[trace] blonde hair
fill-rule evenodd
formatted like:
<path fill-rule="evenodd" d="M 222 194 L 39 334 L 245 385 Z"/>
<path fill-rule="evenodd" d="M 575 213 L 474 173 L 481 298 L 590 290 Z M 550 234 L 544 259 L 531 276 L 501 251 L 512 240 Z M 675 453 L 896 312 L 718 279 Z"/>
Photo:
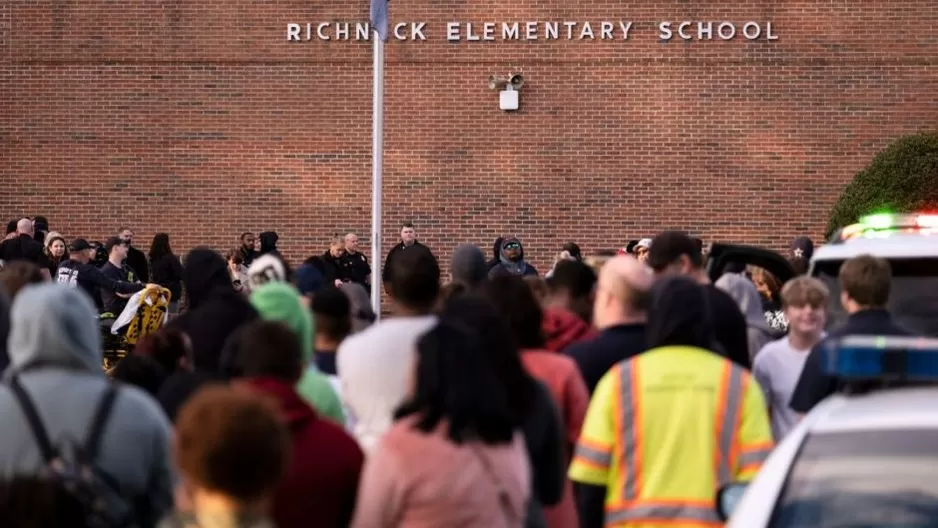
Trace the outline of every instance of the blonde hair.
<path fill-rule="evenodd" d="M 830 297 L 830 291 L 824 283 L 814 277 L 800 276 L 789 281 L 782 287 L 781 294 L 782 305 L 784 309 L 790 306 L 797 307 L 808 305 L 816 308 L 821 307 L 826 307 Z"/>
<path fill-rule="evenodd" d="M 755 266 L 750 266 L 750 273 L 753 283 L 757 286 L 763 286 L 775 295 L 779 294 L 782 288 L 782 283 L 775 275 L 761 267 Z"/>

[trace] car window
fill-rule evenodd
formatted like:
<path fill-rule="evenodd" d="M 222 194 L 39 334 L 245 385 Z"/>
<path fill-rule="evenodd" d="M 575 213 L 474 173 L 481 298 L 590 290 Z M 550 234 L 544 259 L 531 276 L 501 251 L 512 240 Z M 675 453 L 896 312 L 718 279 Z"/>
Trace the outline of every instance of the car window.
<path fill-rule="evenodd" d="M 921 258 L 919 259 L 895 259 L 889 261 L 893 272 L 893 277 L 889 308 L 897 323 L 908 330 L 920 335 L 938 337 L 938 258 Z M 828 286 L 831 292 L 830 310 L 828 317 L 828 327 L 832 329 L 844 325 L 847 316 L 840 303 L 840 290 L 837 277 L 842 260 L 822 261 L 816 263 L 814 275 Z"/>
<path fill-rule="evenodd" d="M 808 436 L 792 468 L 770 522 L 770 528 L 932 528 L 938 526 L 938 446 L 938 430 L 931 431 L 918 429 L 816 434 Z"/>

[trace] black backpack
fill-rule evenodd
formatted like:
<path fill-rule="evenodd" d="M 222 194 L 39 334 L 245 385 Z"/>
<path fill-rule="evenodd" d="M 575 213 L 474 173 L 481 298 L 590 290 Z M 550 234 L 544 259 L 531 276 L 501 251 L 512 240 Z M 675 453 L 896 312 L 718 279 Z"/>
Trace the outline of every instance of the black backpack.
<path fill-rule="evenodd" d="M 12 391 L 19 403 L 40 450 L 44 465 L 41 476 L 58 483 L 81 503 L 85 512 L 84 526 L 91 528 L 131 528 L 135 526 L 133 506 L 120 495 L 118 482 L 95 465 L 102 439 L 104 429 L 117 396 L 117 388 L 111 383 L 107 387 L 94 414 L 88 437 L 82 446 L 70 440 L 53 447 L 35 406 L 17 376 L 13 376 L 10 384 Z"/>

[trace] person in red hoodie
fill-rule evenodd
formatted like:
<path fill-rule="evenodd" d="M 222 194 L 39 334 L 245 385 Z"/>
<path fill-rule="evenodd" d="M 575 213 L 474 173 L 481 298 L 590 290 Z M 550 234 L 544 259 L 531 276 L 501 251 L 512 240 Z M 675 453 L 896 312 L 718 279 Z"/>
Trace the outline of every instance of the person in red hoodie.
<path fill-rule="evenodd" d="M 302 349 L 298 336 L 281 322 L 257 321 L 241 329 L 234 345 L 238 365 L 244 377 L 237 382 L 276 400 L 289 428 L 292 441 L 292 463 L 274 498 L 273 517 L 278 528 L 309 527 L 346 527 L 351 521 L 354 511 L 359 480 L 364 461 L 364 454 L 354 439 L 339 426 L 317 415 L 316 411 L 294 390 L 306 367 L 302 360 Z"/>
<path fill-rule="evenodd" d="M 591 324 L 594 289 L 597 281 L 596 273 L 586 264 L 576 260 L 558 262 L 551 277 L 547 281 L 549 292 L 544 304 L 544 314 L 542 327 L 546 340 L 546 349 L 556 352 L 562 352 L 572 344 L 593 339 L 597 334 Z"/>

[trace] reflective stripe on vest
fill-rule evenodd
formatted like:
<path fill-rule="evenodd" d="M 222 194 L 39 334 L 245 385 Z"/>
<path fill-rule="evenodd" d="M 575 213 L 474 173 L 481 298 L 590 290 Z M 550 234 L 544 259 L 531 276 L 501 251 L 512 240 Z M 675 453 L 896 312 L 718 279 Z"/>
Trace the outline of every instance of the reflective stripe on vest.
<path fill-rule="evenodd" d="M 585 439 L 581 438 L 578 442 L 575 449 L 574 457 L 579 459 L 582 462 L 600 469 L 607 470 L 611 463 L 612 456 L 610 452 L 597 449 L 588 446 Z"/>
<path fill-rule="evenodd" d="M 717 404 L 717 415 L 716 432 L 718 440 L 717 465 L 717 476 L 718 480 L 716 488 L 731 482 L 734 477 L 734 470 L 738 456 L 736 437 L 741 422 L 743 397 L 745 390 L 743 372 L 741 368 L 727 361 L 724 366 Z"/>
<path fill-rule="evenodd" d="M 721 526 L 722 524 L 713 506 L 706 506 L 683 504 L 644 504 L 631 507 L 619 508 L 607 511 L 604 520 L 606 525 L 611 525 L 627 523 L 645 523 L 649 524 L 662 523 L 672 524 L 676 523 L 705 526 Z"/>
<path fill-rule="evenodd" d="M 739 459 L 740 466 L 744 467 L 756 464 L 762 464 L 768 457 L 772 453 L 773 447 L 758 448 L 750 451 L 743 451 Z"/>
<path fill-rule="evenodd" d="M 641 521 L 651 522 L 669 519 L 675 521 L 686 520 L 690 523 L 719 524 L 719 520 L 712 506 L 687 503 L 657 504 L 654 498 L 639 501 L 638 486 L 641 475 L 641 419 L 639 358 L 621 364 L 619 370 L 619 389 L 616 395 L 619 400 L 615 429 L 622 441 L 619 447 L 622 464 L 620 481 L 616 484 L 622 492 L 616 506 L 607 510 L 606 524 Z M 733 480 L 735 466 L 739 457 L 737 434 L 741 423 L 743 398 L 746 388 L 746 380 L 743 370 L 730 362 L 726 361 L 719 381 L 715 429 L 717 444 L 714 456 L 718 481 L 714 489 Z M 585 449 L 583 459 L 601 461 L 600 453 L 593 453 Z M 753 452 L 751 457 L 756 458 L 764 454 Z"/>
<path fill-rule="evenodd" d="M 621 424 L 617 429 L 622 440 L 622 451 L 621 455 L 622 465 L 621 501 L 627 503 L 637 500 L 637 484 L 641 463 L 639 459 L 640 429 L 638 418 L 637 393 L 639 389 L 638 378 L 638 361 L 626 361 L 620 370 L 620 389 L 619 394 L 620 400 Z"/>

